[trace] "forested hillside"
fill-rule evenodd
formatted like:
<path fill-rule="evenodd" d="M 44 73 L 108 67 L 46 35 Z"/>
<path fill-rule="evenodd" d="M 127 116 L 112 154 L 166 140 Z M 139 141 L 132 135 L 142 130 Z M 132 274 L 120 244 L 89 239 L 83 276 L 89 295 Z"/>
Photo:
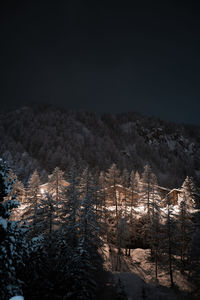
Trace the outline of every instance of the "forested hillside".
<path fill-rule="evenodd" d="M 166 188 L 164 197 L 157 183 L 157 179 L 150 166 L 146 165 L 141 175 L 133 170 L 129 173 L 125 168 L 122 173 L 114 163 L 105 172 L 91 173 L 88 167 L 81 169 L 74 166 L 66 173 L 57 167 L 49 174 L 47 183 L 42 184 L 38 172 L 34 171 L 29 180 L 27 188 L 24 188 L 10 168 L 0 159 L 0 300 L 9 300 L 12 296 L 22 294 L 25 299 L 82 300 L 97 299 L 124 300 L 131 299 L 135 300 L 174 299 L 199 299 L 200 263 L 200 254 L 199 193 L 191 177 L 186 177 L 179 192 L 178 198 L 173 198 Z"/>
<path fill-rule="evenodd" d="M 200 174 L 200 127 L 189 125 L 181 125 L 168 123 L 156 118 L 148 117 L 135 113 L 122 113 L 117 115 L 107 114 L 103 114 L 99 116 L 92 112 L 74 111 L 66 111 L 49 107 L 40 107 L 38 108 L 24 107 L 20 109 L 8 112 L 1 112 L 0 117 L 0 155 L 9 165 L 22 181 L 26 184 L 28 179 L 35 169 L 37 169 L 43 181 L 47 181 L 47 174 L 57 166 L 66 172 L 75 162 L 82 168 L 88 166 L 93 170 L 106 170 L 112 163 L 116 163 L 120 169 L 137 170 L 141 173 L 145 164 L 149 163 L 156 174 L 160 185 L 168 187 L 179 187 L 187 175 L 193 176 L 195 180 L 199 180 Z"/>

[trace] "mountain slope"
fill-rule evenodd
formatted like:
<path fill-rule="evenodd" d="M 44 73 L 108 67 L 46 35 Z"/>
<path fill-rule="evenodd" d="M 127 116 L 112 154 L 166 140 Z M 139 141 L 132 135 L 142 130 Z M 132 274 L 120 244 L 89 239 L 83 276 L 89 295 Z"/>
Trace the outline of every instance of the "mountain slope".
<path fill-rule="evenodd" d="M 91 112 L 69 111 L 47 107 L 24 107 L 20 109 L 0 114 L 0 155 L 7 160 L 13 169 L 20 177 L 24 181 L 29 177 L 31 172 L 37 168 L 44 181 L 48 172 L 50 172 L 57 166 L 66 171 L 74 161 L 81 167 L 87 165 L 94 169 L 107 169 L 115 161 L 120 169 L 127 168 L 141 171 L 146 163 L 150 163 L 154 171 L 158 176 L 160 185 L 171 187 L 177 187 L 181 185 L 186 175 L 194 176 L 198 180 L 200 176 L 200 127 L 189 125 L 179 125 L 165 122 L 159 119 L 146 117 L 136 113 L 125 113 L 117 115 L 106 114 L 99 116 Z"/>

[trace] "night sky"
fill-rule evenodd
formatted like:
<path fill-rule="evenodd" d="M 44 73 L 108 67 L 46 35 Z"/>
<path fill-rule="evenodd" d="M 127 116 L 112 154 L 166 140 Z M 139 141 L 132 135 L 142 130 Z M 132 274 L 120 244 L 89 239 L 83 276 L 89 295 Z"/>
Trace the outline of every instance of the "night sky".
<path fill-rule="evenodd" d="M 108 1 L 64 0 L 66 1 L 6 1 L 0 8 L 1 43 L 1 66 L 0 70 L 1 78 L 0 94 L 2 107 L 7 108 L 34 103 L 47 103 L 67 108 L 84 109 L 100 112 L 113 112 L 136 111 L 173 121 L 200 124 L 200 4 L 195 6 L 193 1 Z"/>

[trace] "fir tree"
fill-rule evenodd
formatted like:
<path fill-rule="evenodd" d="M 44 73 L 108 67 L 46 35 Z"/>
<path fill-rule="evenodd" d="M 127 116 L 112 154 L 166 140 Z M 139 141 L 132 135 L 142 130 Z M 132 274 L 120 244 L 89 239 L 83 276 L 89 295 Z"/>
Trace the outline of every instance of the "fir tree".
<path fill-rule="evenodd" d="M 23 257 L 25 256 L 26 248 L 26 243 L 23 236 L 23 229 L 20 229 L 17 222 L 9 220 L 13 208 L 17 208 L 18 204 L 15 200 L 14 196 L 8 200 L 5 199 L 6 196 L 10 195 L 14 181 L 9 177 L 9 170 L 2 160 L 0 162 L 0 288 L 1 298 L 6 300 L 13 296 L 22 294 L 22 283 L 19 276 L 18 271 L 23 265 Z"/>
<path fill-rule="evenodd" d="M 96 247 L 98 247 L 100 241 L 98 237 L 99 228 L 98 219 L 98 214 L 96 213 L 94 197 L 94 186 L 92 186 L 92 178 L 91 174 L 88 169 L 89 168 L 87 168 L 83 170 L 80 183 L 81 193 L 81 202 L 80 211 L 79 222 L 80 238 L 82 238 L 84 242 L 87 246 L 88 241 L 92 246 L 92 244 Z"/>
<path fill-rule="evenodd" d="M 65 187 L 63 190 L 63 194 L 62 198 L 64 199 L 62 202 L 62 208 L 61 217 L 63 224 L 63 229 L 66 235 L 66 238 L 69 237 L 74 248 L 77 244 L 77 240 L 78 224 L 80 208 L 80 197 L 79 199 L 80 193 L 78 189 L 79 187 L 78 173 L 76 167 L 73 165 L 70 170 L 68 174 L 68 180 L 69 186 Z"/>
<path fill-rule="evenodd" d="M 27 191 L 27 199 L 26 203 L 27 205 L 25 211 L 23 215 L 23 218 L 27 220 L 29 224 L 29 229 L 32 235 L 37 235 L 38 227 L 39 226 L 38 222 L 39 206 L 42 195 L 40 189 L 40 180 L 38 172 L 35 170 L 32 175 L 30 179 L 29 184 Z"/>
<path fill-rule="evenodd" d="M 194 226 L 191 211 L 191 205 L 190 201 L 187 201 L 186 194 L 184 193 L 181 201 L 179 205 L 179 215 L 178 215 L 180 239 L 179 241 L 179 245 L 181 260 L 183 264 L 183 268 L 184 267 L 186 259 L 189 263 L 189 256 L 194 228 Z"/>
<path fill-rule="evenodd" d="M 174 286 L 174 274 L 173 269 L 174 259 L 173 255 L 177 248 L 177 241 L 176 243 L 177 236 L 177 232 L 175 222 L 173 215 L 173 205 L 171 204 L 169 195 L 166 196 L 167 203 L 165 219 L 165 229 L 162 240 L 162 250 L 165 254 L 165 248 L 167 252 L 167 259 L 169 271 L 169 273 L 171 285 L 172 289 Z"/>
<path fill-rule="evenodd" d="M 115 210 L 116 230 L 116 243 L 118 251 L 117 257 L 116 270 L 119 270 L 120 258 L 121 249 L 120 240 L 119 221 L 120 214 L 118 206 L 119 206 L 119 203 L 117 191 L 117 186 L 120 182 L 121 178 L 120 177 L 120 172 L 117 167 L 116 164 L 113 164 L 107 172 L 106 175 L 106 182 L 107 190 L 110 191 L 107 195 L 115 206 Z"/>
<path fill-rule="evenodd" d="M 62 192 L 63 186 L 65 182 L 64 177 L 64 172 L 57 167 L 56 167 L 51 175 L 49 175 L 48 186 L 48 193 L 52 195 L 52 196 L 55 200 L 55 201 L 59 202 L 61 200 L 62 196 Z"/>
<path fill-rule="evenodd" d="M 153 187 L 155 180 L 155 176 L 152 171 L 151 167 L 148 165 L 147 164 L 144 168 L 144 172 L 142 174 L 142 179 L 141 196 L 140 201 L 142 201 L 143 202 L 145 207 L 146 207 L 147 211 L 148 218 L 150 218 L 150 210 L 152 193 Z"/>

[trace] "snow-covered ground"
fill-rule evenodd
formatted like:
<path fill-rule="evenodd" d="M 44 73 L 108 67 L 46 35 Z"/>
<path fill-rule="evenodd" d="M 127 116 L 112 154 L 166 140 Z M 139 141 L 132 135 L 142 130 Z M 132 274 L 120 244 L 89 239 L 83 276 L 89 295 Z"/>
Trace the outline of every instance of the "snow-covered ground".
<path fill-rule="evenodd" d="M 167 267 L 158 266 L 158 281 L 155 280 L 155 265 L 150 259 L 150 249 L 131 249 L 131 256 L 126 256 L 122 254 L 120 257 L 120 263 L 119 261 L 119 257 L 117 253 L 117 249 L 109 246 L 105 244 L 103 249 L 104 257 L 104 266 L 107 270 L 112 272 L 116 285 L 120 281 L 127 295 L 129 300 L 138 300 L 147 299 L 152 300 L 156 299 L 161 300 L 171 300 L 186 299 L 181 293 L 190 292 L 192 287 L 191 287 L 186 278 L 186 277 L 177 270 L 174 270 L 174 279 L 175 283 L 178 287 L 181 292 L 176 294 L 174 291 L 170 289 L 170 280 L 168 272 Z M 119 269 L 116 271 L 117 264 Z"/>

